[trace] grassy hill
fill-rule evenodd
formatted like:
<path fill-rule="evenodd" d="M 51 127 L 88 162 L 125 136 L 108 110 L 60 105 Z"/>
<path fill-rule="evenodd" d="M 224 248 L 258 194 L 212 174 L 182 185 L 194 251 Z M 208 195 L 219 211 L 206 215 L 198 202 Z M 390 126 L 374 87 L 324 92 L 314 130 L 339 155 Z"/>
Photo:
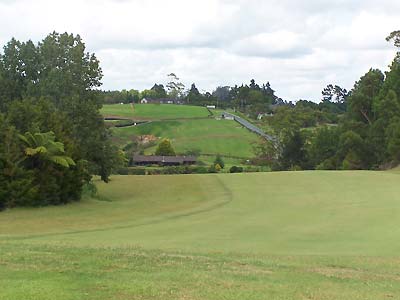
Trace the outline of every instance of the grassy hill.
<path fill-rule="evenodd" d="M 102 110 L 103 116 L 110 116 L 126 118 L 131 118 L 135 120 L 150 120 L 151 122 L 139 126 L 112 128 L 115 142 L 121 147 L 132 141 L 132 136 L 149 135 L 153 135 L 159 139 L 166 138 L 171 140 L 175 149 L 179 153 L 184 153 L 189 150 L 200 150 L 201 153 L 211 155 L 221 154 L 226 157 L 228 165 L 240 164 L 243 159 L 254 157 L 254 152 L 253 148 L 254 144 L 260 138 L 255 134 L 250 132 L 234 121 L 222 120 L 217 120 L 213 117 L 209 117 L 209 111 L 204 107 L 180 105 L 176 105 L 136 104 L 133 109 L 130 105 L 117 105 L 105 105 Z M 200 159 L 205 162 L 212 162 L 215 157 L 202 156 Z M 152 154 L 155 150 L 155 146 L 146 149 L 145 153 Z"/>
<path fill-rule="evenodd" d="M 182 153 L 188 150 L 198 149 L 202 153 L 217 154 L 242 157 L 254 157 L 253 144 L 258 140 L 257 136 L 233 121 L 209 119 L 199 120 L 157 121 L 134 127 L 114 128 L 113 133 L 118 139 L 122 143 L 126 142 L 133 135 L 154 135 L 161 138 L 167 138 L 171 140 L 176 151 Z M 148 154 L 154 152 L 155 147 L 147 149 Z"/>
<path fill-rule="evenodd" d="M 400 227 L 399 174 L 395 172 L 328 172 L 316 171 L 312 172 L 294 172 L 218 175 L 158 176 L 116 176 L 109 185 L 98 182 L 100 200 L 86 200 L 72 205 L 37 209 L 17 209 L 0 213 L 0 299 L 265 299 L 397 299 L 400 283 L 398 275 L 400 240 Z"/>
<path fill-rule="evenodd" d="M 164 104 L 136 104 L 133 106 L 130 104 L 115 104 L 111 105 L 104 105 L 102 109 L 101 108 L 101 113 L 106 116 L 115 116 L 131 118 L 137 120 L 158 120 L 169 119 L 192 118 L 205 118 L 209 115 L 209 111 L 205 107 L 195 106 L 180 105 Z"/>

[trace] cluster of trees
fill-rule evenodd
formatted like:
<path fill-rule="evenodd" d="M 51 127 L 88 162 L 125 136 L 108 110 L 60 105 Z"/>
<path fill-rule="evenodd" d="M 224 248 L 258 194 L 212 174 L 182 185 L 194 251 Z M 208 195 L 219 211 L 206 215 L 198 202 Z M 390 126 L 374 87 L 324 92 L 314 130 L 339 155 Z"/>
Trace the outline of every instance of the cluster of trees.
<path fill-rule="evenodd" d="M 168 75 L 168 82 L 165 87 L 163 84 L 156 84 L 150 89 L 146 89 L 142 91 L 135 90 L 109 91 L 102 91 L 105 104 L 126 103 L 138 103 L 142 98 L 153 99 L 163 99 L 167 98 L 174 99 L 178 99 L 189 105 L 196 105 L 201 106 L 210 105 L 214 105 L 221 108 L 235 108 L 254 117 L 261 113 L 270 112 L 273 104 L 282 104 L 285 102 L 275 95 L 275 91 L 271 87 L 269 83 L 264 84 L 260 86 L 256 83 L 254 79 L 250 81 L 249 85 L 245 85 L 230 87 L 229 86 L 217 87 L 212 93 L 208 92 L 200 92 L 194 82 L 189 89 L 185 90 L 185 86 L 175 74 L 172 73 Z"/>
<path fill-rule="evenodd" d="M 176 99 L 183 99 L 185 95 L 184 90 L 185 87 L 183 83 L 180 82 L 178 77 L 173 73 L 167 74 L 168 82 L 165 88 L 163 84 L 154 84 L 151 89 L 146 89 L 140 92 L 140 91 L 133 89 L 129 90 L 113 91 L 102 91 L 103 98 L 104 104 L 111 104 L 122 103 L 126 104 L 131 103 L 138 103 L 141 99 L 145 98 L 150 99 L 163 99 L 167 98 Z"/>
<path fill-rule="evenodd" d="M 339 118 L 337 126 L 330 126 L 318 127 L 311 130 L 306 130 L 301 127 L 306 127 L 302 118 L 302 114 L 290 114 L 291 119 L 284 120 L 280 122 L 269 122 L 274 127 L 277 141 L 273 142 L 262 142 L 257 149 L 261 157 L 272 162 L 276 169 L 375 169 L 400 163 L 400 51 L 395 56 L 388 72 L 384 73 L 377 69 L 371 69 L 357 81 L 350 92 L 337 90 L 339 96 L 335 102 L 338 110 L 345 108 L 343 115 Z M 387 38 L 395 41 L 395 45 L 399 47 L 400 32 L 394 32 Z M 326 96 L 325 89 L 322 96 Z M 324 101 L 331 101 L 332 97 Z"/>
<path fill-rule="evenodd" d="M 99 112 L 102 104 L 102 97 L 96 89 L 101 85 L 102 72 L 96 56 L 85 51 L 85 45 L 79 35 L 53 33 L 37 44 L 31 41 L 23 42 L 13 39 L 4 46 L 4 51 L 0 58 L 0 208 L 29 205 L 34 206 L 66 203 L 80 199 L 83 186 L 90 181 L 92 174 L 99 175 L 104 181 L 108 181 L 109 176 L 120 161 L 117 149 L 110 143 L 109 133 Z"/>

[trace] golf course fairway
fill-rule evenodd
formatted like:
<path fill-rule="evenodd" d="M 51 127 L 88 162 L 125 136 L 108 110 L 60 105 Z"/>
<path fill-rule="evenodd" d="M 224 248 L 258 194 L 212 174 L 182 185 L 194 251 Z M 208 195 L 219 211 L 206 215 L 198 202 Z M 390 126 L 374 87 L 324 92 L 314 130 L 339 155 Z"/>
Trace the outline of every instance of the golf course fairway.
<path fill-rule="evenodd" d="M 352 171 L 311 171 L 240 174 L 145 176 L 114 176 L 109 184 L 96 181 L 99 195 L 94 199 L 85 198 L 81 202 L 63 206 L 30 209 L 20 208 L 0 212 L 0 299 L 334 299 L 400 299 L 400 174 L 392 172 Z"/>

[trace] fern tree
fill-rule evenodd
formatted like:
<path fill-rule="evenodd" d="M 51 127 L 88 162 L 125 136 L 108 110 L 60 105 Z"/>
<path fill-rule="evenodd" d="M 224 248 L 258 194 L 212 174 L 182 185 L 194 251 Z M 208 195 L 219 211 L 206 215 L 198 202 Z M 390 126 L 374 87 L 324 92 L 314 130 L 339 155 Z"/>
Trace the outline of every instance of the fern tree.
<path fill-rule="evenodd" d="M 24 151 L 25 157 L 24 164 L 27 169 L 34 171 L 34 184 L 38 192 L 37 196 L 28 203 L 24 203 L 24 205 L 37 205 L 60 204 L 68 202 L 72 200 L 78 200 L 80 197 L 80 190 L 83 184 L 82 178 L 82 173 L 81 169 L 70 156 L 66 155 L 63 143 L 57 141 L 54 133 L 50 131 L 45 133 L 33 133 L 28 132 L 19 136 L 24 145 Z"/>
<path fill-rule="evenodd" d="M 26 132 L 25 135 L 20 135 L 20 138 L 24 143 L 26 147 L 25 150 L 25 154 L 29 161 L 30 159 L 35 167 L 40 167 L 42 164 L 51 163 L 67 168 L 76 165 L 73 159 L 65 154 L 64 145 L 63 143 L 55 141 L 55 135 L 52 131 L 45 133 L 34 133 Z"/>

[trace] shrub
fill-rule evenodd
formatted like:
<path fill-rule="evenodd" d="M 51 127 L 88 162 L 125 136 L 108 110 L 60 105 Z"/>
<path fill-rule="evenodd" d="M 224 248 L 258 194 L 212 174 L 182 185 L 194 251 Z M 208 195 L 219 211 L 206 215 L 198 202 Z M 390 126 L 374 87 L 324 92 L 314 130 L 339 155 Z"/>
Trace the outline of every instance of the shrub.
<path fill-rule="evenodd" d="M 242 167 L 232 166 L 230 169 L 230 173 L 241 173 L 243 172 L 243 168 Z"/>

